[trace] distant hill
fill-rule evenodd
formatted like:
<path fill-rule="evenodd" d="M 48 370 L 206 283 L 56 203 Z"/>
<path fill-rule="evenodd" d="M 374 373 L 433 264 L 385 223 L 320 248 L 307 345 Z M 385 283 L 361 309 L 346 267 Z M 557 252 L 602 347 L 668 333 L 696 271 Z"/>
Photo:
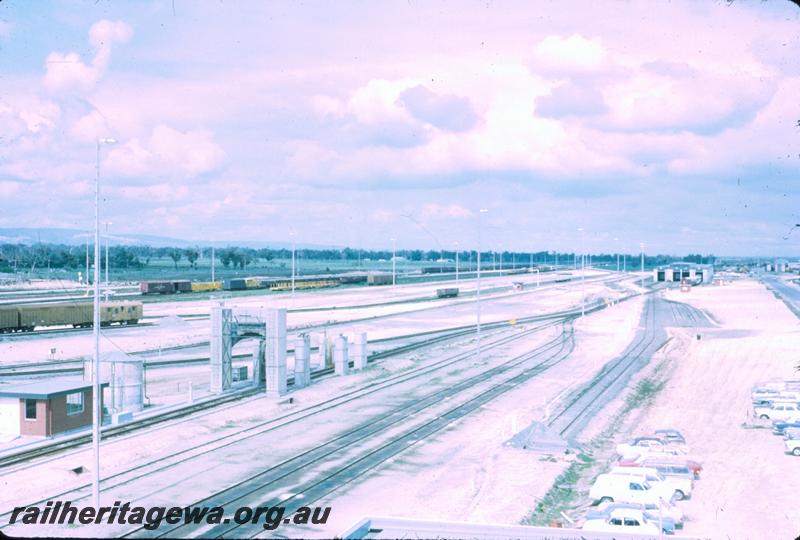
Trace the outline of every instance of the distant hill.
<path fill-rule="evenodd" d="M 81 245 L 85 243 L 88 236 L 90 243 L 93 239 L 94 231 L 62 228 L 0 228 L 0 244 L 24 244 L 29 245 L 40 243 L 75 245 Z M 207 240 L 201 241 L 194 241 L 153 235 L 112 233 L 109 237 L 111 245 L 146 245 L 154 247 L 169 247 L 212 246 L 211 242 Z M 291 242 L 279 241 L 226 240 L 213 242 L 216 247 L 232 246 L 254 248 L 291 248 Z M 340 245 L 336 246 L 297 243 L 297 249 L 341 249 Z"/>

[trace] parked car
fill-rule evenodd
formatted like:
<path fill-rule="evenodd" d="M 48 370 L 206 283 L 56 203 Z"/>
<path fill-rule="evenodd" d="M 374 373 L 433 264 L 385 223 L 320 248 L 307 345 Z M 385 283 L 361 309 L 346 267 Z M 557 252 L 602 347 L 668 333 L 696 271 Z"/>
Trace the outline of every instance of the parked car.
<path fill-rule="evenodd" d="M 800 427 L 790 427 L 783 430 L 783 435 L 785 439 L 789 440 L 793 440 L 800 439 Z"/>
<path fill-rule="evenodd" d="M 751 394 L 751 398 L 753 402 L 764 400 L 768 400 L 776 398 L 780 394 L 780 389 L 775 388 L 757 387 L 752 389 Z"/>
<path fill-rule="evenodd" d="M 795 428 L 800 428 L 800 418 L 794 418 L 786 420 L 777 420 L 773 421 L 773 433 L 779 435 L 783 435 L 786 429 Z"/>
<path fill-rule="evenodd" d="M 660 531 L 656 524 L 648 520 L 641 510 L 626 508 L 620 508 L 612 511 L 608 518 L 603 519 L 587 520 L 583 527 L 584 530 L 591 531 L 600 531 L 620 533 L 649 534 L 658 535 Z"/>
<path fill-rule="evenodd" d="M 665 476 L 659 473 L 659 471 L 651 467 L 628 467 L 618 466 L 612 468 L 608 473 L 614 475 L 621 475 L 630 478 L 637 478 L 644 479 L 651 484 L 661 484 L 670 488 L 671 492 L 670 498 L 679 501 L 691 497 L 693 486 L 693 475 L 686 469 L 686 476 Z"/>
<path fill-rule="evenodd" d="M 684 467 L 692 473 L 695 479 L 698 479 L 702 470 L 702 465 L 697 461 L 680 456 L 668 455 L 657 455 L 652 454 L 648 455 L 643 455 L 636 458 L 624 458 L 619 460 L 618 465 L 625 467 L 649 467 L 656 468 L 662 474 L 660 467 L 669 466 L 676 466 L 682 473 Z"/>
<path fill-rule="evenodd" d="M 791 454 L 795 456 L 800 456 L 800 439 L 788 439 L 784 441 L 785 447 L 785 452 Z"/>
<path fill-rule="evenodd" d="M 696 477 L 695 471 L 690 467 L 685 459 L 683 463 L 667 458 L 650 457 L 644 459 L 640 462 L 640 466 L 644 468 L 650 468 L 655 470 L 662 476 L 670 478 L 677 478 L 685 480 L 693 481 Z"/>
<path fill-rule="evenodd" d="M 784 420 L 800 416 L 800 405 L 796 402 L 775 402 L 769 407 L 754 407 L 754 416 L 755 416 L 761 419 L 774 420 Z"/>
<path fill-rule="evenodd" d="M 665 451 L 669 449 L 671 453 L 679 453 L 684 454 L 688 452 L 688 448 L 682 445 L 668 443 L 657 437 L 637 437 L 624 444 L 617 445 L 616 450 L 619 455 L 626 457 L 632 457 L 650 452 L 654 449 L 661 451 Z"/>
<path fill-rule="evenodd" d="M 655 430 L 654 435 L 664 441 L 669 443 L 676 444 L 680 444 L 685 445 L 686 441 L 684 437 L 681 432 L 675 429 L 658 429 L 660 430 Z"/>
<path fill-rule="evenodd" d="M 660 501 L 671 501 L 674 491 L 668 486 L 661 484 L 653 485 L 640 477 L 626 477 L 622 475 L 600 474 L 588 492 L 591 499 L 602 502 L 632 502 L 644 504 L 658 505 Z"/>
<path fill-rule="evenodd" d="M 657 507 L 634 503 L 604 503 L 599 506 L 597 510 L 589 510 L 585 517 L 586 521 L 595 520 L 607 520 L 613 511 L 619 509 L 633 509 L 642 511 L 647 519 L 652 522 L 658 524 L 661 520 L 662 530 L 666 535 L 675 534 L 675 530 L 683 527 L 683 513 L 673 504 L 669 507 L 664 505 L 660 512 Z"/>

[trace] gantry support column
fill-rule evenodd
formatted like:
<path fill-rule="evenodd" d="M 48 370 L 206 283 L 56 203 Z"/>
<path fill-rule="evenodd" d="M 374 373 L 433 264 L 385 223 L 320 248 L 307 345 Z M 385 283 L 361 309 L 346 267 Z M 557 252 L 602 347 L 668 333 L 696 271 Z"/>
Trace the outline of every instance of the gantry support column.
<path fill-rule="evenodd" d="M 219 306 L 211 307 L 210 365 L 211 369 L 210 389 L 212 393 L 220 393 L 230 390 L 232 382 L 232 336 L 234 323 L 231 309 Z"/>
<path fill-rule="evenodd" d="M 265 311 L 266 327 L 266 357 L 265 361 L 266 391 L 268 397 L 278 397 L 284 395 L 287 390 L 286 339 L 286 308 L 270 309 Z"/>
<path fill-rule="evenodd" d="M 341 335 L 335 338 L 333 360 L 336 375 L 347 375 L 349 371 L 348 346 L 347 338 Z"/>
<path fill-rule="evenodd" d="M 367 337 L 366 333 L 357 333 L 354 338 L 353 353 L 354 370 L 359 370 L 364 369 L 367 365 Z"/>
<path fill-rule="evenodd" d="M 254 346 L 253 353 L 253 386 L 257 387 L 266 379 L 264 378 L 266 347 L 265 340 L 259 339 Z"/>
<path fill-rule="evenodd" d="M 300 334 L 295 341 L 294 350 L 294 388 L 302 388 L 310 384 L 310 336 L 307 334 Z"/>

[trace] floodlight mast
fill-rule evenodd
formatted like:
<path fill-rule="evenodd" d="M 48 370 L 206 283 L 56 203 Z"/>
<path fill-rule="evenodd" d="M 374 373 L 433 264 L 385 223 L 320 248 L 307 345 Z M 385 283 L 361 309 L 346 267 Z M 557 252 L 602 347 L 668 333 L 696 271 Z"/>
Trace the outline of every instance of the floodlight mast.
<path fill-rule="evenodd" d="M 93 394 L 92 399 L 93 403 L 92 410 L 92 432 L 94 467 L 92 489 L 93 504 L 95 508 L 100 508 L 100 426 L 102 422 L 102 401 L 99 366 L 100 362 L 100 348 L 99 344 L 100 326 L 100 240 L 100 144 L 115 144 L 117 140 L 109 138 L 98 138 L 96 142 L 95 212 L 94 275 L 93 324 L 94 349 L 92 371 Z"/>

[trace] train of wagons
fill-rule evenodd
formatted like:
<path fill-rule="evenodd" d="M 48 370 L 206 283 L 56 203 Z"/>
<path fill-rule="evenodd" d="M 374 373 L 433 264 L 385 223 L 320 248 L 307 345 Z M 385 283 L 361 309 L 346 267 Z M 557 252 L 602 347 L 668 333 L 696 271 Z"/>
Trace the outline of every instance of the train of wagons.
<path fill-rule="evenodd" d="M 227 278 L 223 281 L 193 282 L 189 280 L 168 280 L 144 281 L 140 283 L 140 291 L 142 295 L 175 294 L 194 292 L 239 291 L 257 289 L 266 289 L 274 291 L 292 290 L 292 278 L 261 277 Z M 392 284 L 391 274 L 380 274 L 346 274 L 335 276 L 315 276 L 295 277 L 294 286 L 296 290 L 334 287 L 344 284 L 366 283 L 370 285 L 377 285 Z"/>
<path fill-rule="evenodd" d="M 85 328 L 93 326 L 93 303 L 83 301 L 81 302 L 70 302 L 31 304 L 8 304 L 0 305 L 0 333 L 23 332 L 29 332 L 38 327 L 61 326 L 71 326 L 75 328 Z M 143 303 L 136 301 L 108 301 L 100 303 L 100 314 L 101 326 L 107 326 L 113 324 L 136 324 L 143 316 Z"/>

